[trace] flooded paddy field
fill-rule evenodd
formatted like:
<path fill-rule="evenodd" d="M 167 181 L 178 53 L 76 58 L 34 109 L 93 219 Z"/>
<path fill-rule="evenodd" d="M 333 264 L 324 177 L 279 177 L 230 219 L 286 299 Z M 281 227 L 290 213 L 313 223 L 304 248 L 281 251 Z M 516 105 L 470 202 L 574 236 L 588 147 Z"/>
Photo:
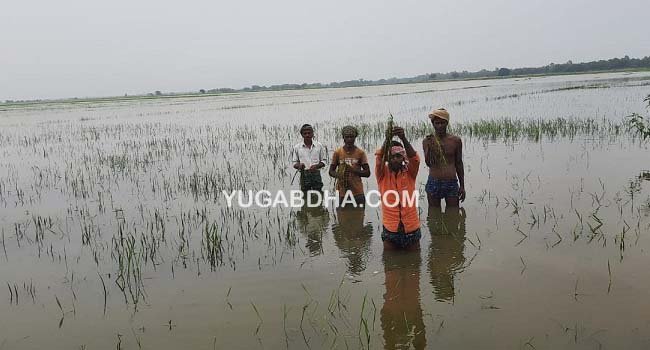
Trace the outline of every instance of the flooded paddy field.
<path fill-rule="evenodd" d="M 643 98 L 650 93 L 650 73 L 619 73 L 557 77 L 472 81 L 111 102 L 59 103 L 0 108 L 0 349 L 234 349 L 411 348 L 640 349 L 650 347 L 650 145 L 623 125 L 624 117 L 635 112 L 648 115 Z M 423 195 L 428 170 L 422 163 L 416 184 L 420 191 L 421 249 L 416 253 L 384 252 L 380 236 L 381 222 L 379 209 L 287 208 L 228 207 L 222 191 L 298 189 L 289 160 L 291 146 L 300 141 L 299 126 L 307 122 L 314 125 L 316 138 L 331 151 L 343 144 L 339 129 L 351 123 L 361 130 L 356 144 L 367 151 L 374 171 L 374 151 L 381 145 L 389 112 L 421 155 L 423 137 L 432 132 L 427 111 L 441 106 L 451 112 L 451 131 L 463 137 L 467 198 L 459 210 L 430 210 Z M 374 174 L 364 182 L 365 189 L 377 189 Z M 333 190 L 334 182 L 322 171 L 326 189 Z"/>

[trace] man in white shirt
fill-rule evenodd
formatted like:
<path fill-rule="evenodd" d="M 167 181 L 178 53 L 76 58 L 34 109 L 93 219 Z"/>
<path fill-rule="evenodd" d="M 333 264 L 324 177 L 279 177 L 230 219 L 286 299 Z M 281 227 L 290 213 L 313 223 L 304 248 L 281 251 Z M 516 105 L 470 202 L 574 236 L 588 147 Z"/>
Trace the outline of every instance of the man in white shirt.
<path fill-rule="evenodd" d="M 327 158 L 327 150 L 320 142 L 313 140 L 314 132 L 312 126 L 308 124 L 304 124 L 300 130 L 301 135 L 303 138 L 303 142 L 297 144 L 293 147 L 292 156 L 293 167 L 301 172 L 301 177 L 300 182 L 302 191 L 307 191 L 311 190 L 322 191 L 323 184 L 320 172 L 320 169 L 326 166 Z"/>

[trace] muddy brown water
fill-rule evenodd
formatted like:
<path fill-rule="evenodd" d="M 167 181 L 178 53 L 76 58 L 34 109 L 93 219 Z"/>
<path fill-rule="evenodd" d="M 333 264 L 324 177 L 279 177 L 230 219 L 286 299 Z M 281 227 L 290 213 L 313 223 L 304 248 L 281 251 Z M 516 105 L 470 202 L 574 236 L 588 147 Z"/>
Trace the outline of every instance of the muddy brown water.
<path fill-rule="evenodd" d="M 65 102 L 0 110 L 0 349 L 212 348 L 513 348 L 550 349 L 647 348 L 650 344 L 649 259 L 650 193 L 648 144 L 627 135 L 582 134 L 572 138 L 544 137 L 538 142 L 464 137 L 464 156 L 468 197 L 459 209 L 430 210 L 420 197 L 421 245 L 419 252 L 384 252 L 380 236 L 380 212 L 375 208 L 227 208 L 221 190 L 287 190 L 298 187 L 287 161 L 289 147 L 300 140 L 297 129 L 304 121 L 315 124 L 317 138 L 331 150 L 343 143 L 335 130 L 345 124 L 367 125 L 357 143 L 367 151 L 373 169 L 373 151 L 381 142 L 381 135 L 370 127 L 392 113 L 398 125 L 425 119 L 427 110 L 443 105 L 450 110 L 453 122 L 501 119 L 595 118 L 618 122 L 631 112 L 647 113 L 642 100 L 650 90 L 648 73 L 621 73 L 542 78 L 494 80 L 232 95 L 212 97 L 73 104 Z M 417 186 L 423 193 L 427 170 L 422 164 Z M 363 186 L 376 190 L 374 175 Z M 411 140 L 421 155 L 421 137 Z M 334 185 L 324 172 L 326 189 Z"/>

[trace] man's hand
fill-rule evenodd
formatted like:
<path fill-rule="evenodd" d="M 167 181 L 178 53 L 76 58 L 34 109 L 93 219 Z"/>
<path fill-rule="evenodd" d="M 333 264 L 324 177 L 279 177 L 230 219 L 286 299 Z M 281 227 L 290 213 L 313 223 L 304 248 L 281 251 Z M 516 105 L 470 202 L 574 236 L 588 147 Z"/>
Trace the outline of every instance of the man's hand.
<path fill-rule="evenodd" d="M 399 139 L 403 141 L 406 138 L 404 129 L 400 127 L 397 126 L 393 128 L 393 135 L 397 136 Z"/>
<path fill-rule="evenodd" d="M 304 170 L 305 168 L 305 164 L 303 163 L 296 163 L 295 165 L 294 163 L 294 168 L 298 170 Z"/>
<path fill-rule="evenodd" d="M 465 200 L 466 196 L 466 192 L 464 187 L 460 187 L 458 193 L 459 197 L 458 197 L 460 202 L 463 202 Z"/>
<path fill-rule="evenodd" d="M 397 126 L 393 128 L 393 135 L 394 135 L 400 138 L 406 151 L 406 156 L 409 158 L 416 156 L 416 153 L 407 139 L 405 135 L 405 132 L 403 128 Z"/>

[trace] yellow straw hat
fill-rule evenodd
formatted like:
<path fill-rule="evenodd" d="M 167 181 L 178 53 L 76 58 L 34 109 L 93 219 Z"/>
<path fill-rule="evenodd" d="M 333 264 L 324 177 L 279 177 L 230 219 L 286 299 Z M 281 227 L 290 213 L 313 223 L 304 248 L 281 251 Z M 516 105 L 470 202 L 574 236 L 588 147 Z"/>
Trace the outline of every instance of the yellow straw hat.
<path fill-rule="evenodd" d="M 446 120 L 448 123 L 449 121 L 450 116 L 449 113 L 443 108 L 438 108 L 440 109 L 436 109 L 429 113 L 429 118 L 432 120 L 437 117 L 438 118 Z"/>

